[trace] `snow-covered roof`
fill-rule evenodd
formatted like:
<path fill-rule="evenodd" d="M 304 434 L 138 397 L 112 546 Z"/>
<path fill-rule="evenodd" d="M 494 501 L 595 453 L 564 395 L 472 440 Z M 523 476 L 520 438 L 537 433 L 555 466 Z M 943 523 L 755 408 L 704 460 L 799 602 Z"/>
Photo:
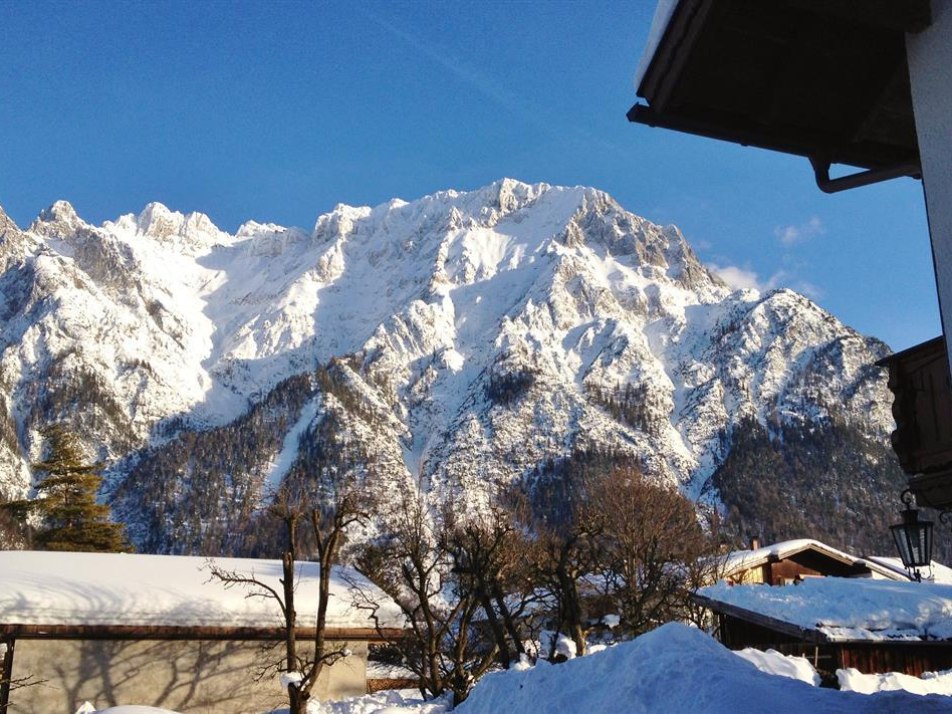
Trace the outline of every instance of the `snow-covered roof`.
<path fill-rule="evenodd" d="M 806 580 L 798 585 L 779 586 L 755 585 L 733 585 L 723 582 L 699 590 L 698 594 L 714 606 L 725 605 L 736 614 L 748 613 L 802 630 L 816 632 L 823 641 L 952 639 L 952 585 L 867 579 L 826 577 Z"/>
<path fill-rule="evenodd" d="M 252 628 L 269 629 L 284 626 L 278 603 L 271 597 L 248 597 L 249 588 L 237 585 L 227 588 L 210 574 L 211 562 L 224 570 L 254 576 L 281 593 L 282 562 L 275 560 L 129 554 L 16 551 L 0 551 L 0 625 L 155 627 Z M 326 623 L 329 628 L 364 629 L 375 627 L 367 612 L 353 605 L 358 590 L 382 604 L 379 613 L 381 627 L 402 627 L 404 622 L 397 605 L 366 578 L 349 568 L 334 568 Z M 299 627 L 314 627 L 318 602 L 319 568 L 317 563 L 299 562 L 295 602 Z"/>
<path fill-rule="evenodd" d="M 813 539 L 795 539 L 764 546 L 757 549 L 733 551 L 726 556 L 721 571 L 727 576 L 760 566 L 772 560 L 788 558 L 804 551 L 813 550 L 845 564 L 864 566 L 876 574 L 891 580 L 904 580 L 908 578 L 902 569 L 897 570 L 891 566 L 869 558 L 860 558 Z"/>
<path fill-rule="evenodd" d="M 935 583 L 941 584 L 952 585 L 952 568 L 932 560 L 930 568 L 919 568 L 923 577 Z M 896 579 L 903 579 L 906 575 L 906 570 L 902 564 L 901 559 L 897 557 L 875 556 L 867 556 L 865 560 L 876 564 L 883 568 L 887 568 L 899 575 Z"/>
<path fill-rule="evenodd" d="M 651 62 L 678 4 L 679 0 L 659 0 L 652 21 L 646 43 L 635 74 L 634 83 L 635 89 L 638 89 Z"/>

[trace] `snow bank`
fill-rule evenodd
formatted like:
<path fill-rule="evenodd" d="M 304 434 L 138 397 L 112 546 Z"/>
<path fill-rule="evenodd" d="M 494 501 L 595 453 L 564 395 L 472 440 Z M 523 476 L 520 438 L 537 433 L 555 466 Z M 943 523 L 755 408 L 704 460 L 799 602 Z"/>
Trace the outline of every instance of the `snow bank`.
<path fill-rule="evenodd" d="M 107 709 L 101 709 L 93 714 L 178 714 L 178 712 L 174 712 L 170 709 L 160 709 L 157 707 L 149 707 L 132 704 L 118 707 L 110 707 Z"/>
<path fill-rule="evenodd" d="M 327 702 L 320 705 L 313 710 L 309 709 L 308 714 L 405 714 L 409 713 L 422 714 L 444 714 L 452 710 L 448 697 L 424 702 L 419 693 L 412 690 L 389 690 L 372 695 L 334 702 Z"/>
<path fill-rule="evenodd" d="M 761 672 L 701 632 L 680 624 L 668 624 L 631 642 L 558 665 L 540 664 L 531 670 L 494 673 L 486 676 L 457 710 L 460 714 L 497 714 L 501 712 L 539 713 L 560 712 L 638 713 L 643 712 L 712 713 L 746 711 L 836 713 L 846 712 L 949 711 L 949 700 L 936 696 L 921 697 L 903 692 L 885 692 L 874 697 L 814 687 L 800 681 Z"/>
<path fill-rule="evenodd" d="M 821 679 L 814 667 L 805 657 L 785 655 L 772 649 L 763 651 L 752 648 L 746 648 L 734 653 L 749 662 L 762 672 L 806 682 L 812 686 L 819 686 Z"/>
<path fill-rule="evenodd" d="M 859 692 L 865 694 L 874 694 L 880 692 L 902 690 L 919 695 L 938 694 L 948 696 L 952 695 L 952 670 L 935 673 L 924 673 L 922 678 L 895 672 L 880 674 L 864 674 L 853 668 L 837 670 L 837 676 L 840 688 L 845 691 Z"/>

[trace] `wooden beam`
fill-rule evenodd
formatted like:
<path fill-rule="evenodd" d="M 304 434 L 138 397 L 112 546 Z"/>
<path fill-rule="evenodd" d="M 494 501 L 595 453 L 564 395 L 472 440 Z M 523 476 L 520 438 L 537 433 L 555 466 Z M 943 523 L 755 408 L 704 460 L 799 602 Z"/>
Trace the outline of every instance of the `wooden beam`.
<path fill-rule="evenodd" d="M 789 0 L 790 4 L 819 14 L 837 17 L 861 24 L 865 24 L 897 31 L 917 33 L 929 27 L 932 21 L 931 5 L 930 0 L 866 0 L 858 3 L 854 0 Z"/>
<path fill-rule="evenodd" d="M 746 126 L 747 119 L 728 116 L 707 116 L 700 119 L 672 113 L 660 113 L 648 106 L 636 104 L 626 113 L 629 121 L 655 127 L 659 127 L 740 144 L 808 157 L 822 155 L 833 163 L 839 163 L 867 169 L 877 169 L 918 161 L 918 152 L 881 144 L 849 145 L 836 143 L 836 138 L 790 127 L 756 127 Z"/>
<path fill-rule="evenodd" d="M 681 78 L 682 72 L 704 26 L 712 5 L 712 0 L 682 0 L 677 6 L 654 56 L 651 60 L 642 83 L 644 95 L 658 112 L 664 112 L 670 98 Z"/>
<path fill-rule="evenodd" d="M 45 625 L 9 624 L 0 626 L 0 636 L 7 638 L 65 640 L 73 639 L 92 640 L 208 640 L 241 641 L 283 641 L 285 634 L 284 627 L 229 627 L 191 626 L 187 627 L 165 626 L 89 625 Z M 365 640 L 379 642 L 397 639 L 405 634 L 405 630 L 398 628 L 344 628 L 327 628 L 325 637 L 331 640 Z M 299 638 L 312 638 L 314 628 L 300 627 L 295 631 Z"/>

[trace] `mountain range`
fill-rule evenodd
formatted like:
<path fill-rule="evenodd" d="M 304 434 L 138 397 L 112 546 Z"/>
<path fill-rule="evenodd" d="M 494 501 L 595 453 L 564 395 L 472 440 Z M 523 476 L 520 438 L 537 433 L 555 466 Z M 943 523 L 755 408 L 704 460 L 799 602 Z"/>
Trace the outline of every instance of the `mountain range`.
<path fill-rule="evenodd" d="M 744 528 L 770 532 L 779 508 L 794 529 L 805 497 L 826 483 L 859 527 L 881 519 L 903 479 L 887 446 L 893 424 L 885 375 L 874 363 L 890 352 L 881 341 L 857 333 L 805 297 L 790 290 L 733 290 L 702 264 L 676 226 L 658 226 L 627 211 L 602 190 L 502 180 L 475 191 L 443 191 L 411 202 L 395 199 L 374 208 L 339 205 L 307 230 L 249 221 L 230 235 L 201 213 L 181 214 L 157 203 L 99 226 L 88 225 L 65 201 L 56 202 L 22 230 L 0 210 L 0 489 L 9 498 L 30 492 L 30 462 L 40 456 L 42 426 L 63 421 L 107 467 L 105 495 L 141 550 L 164 552 L 237 552 L 253 550 L 253 525 L 263 502 L 286 477 L 360 471 L 383 493 L 416 488 L 434 502 L 477 507 L 513 483 L 560 477 L 557 465 L 589 453 L 637 463 L 653 478 L 722 505 Z M 781 499 L 754 508 L 754 485 Z M 795 475 L 779 482 L 780 462 Z"/>

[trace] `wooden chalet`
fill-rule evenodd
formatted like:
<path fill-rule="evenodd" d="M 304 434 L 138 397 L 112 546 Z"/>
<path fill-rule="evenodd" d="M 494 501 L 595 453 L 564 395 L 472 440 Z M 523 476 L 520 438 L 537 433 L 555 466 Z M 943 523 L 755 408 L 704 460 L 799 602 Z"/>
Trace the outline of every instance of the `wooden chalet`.
<path fill-rule="evenodd" d="M 647 103 L 637 103 L 627 112 L 630 121 L 802 156 L 810 160 L 819 189 L 833 193 L 903 176 L 922 179 L 944 336 L 893 356 L 879 364 L 889 368 L 897 427 L 893 444 L 919 504 L 952 510 L 952 399 L 949 386 L 952 329 L 952 161 L 952 1 L 938 0 L 660 0 L 636 82 L 637 92 Z M 831 179 L 831 167 L 839 163 L 860 170 Z"/>
<path fill-rule="evenodd" d="M 901 569 L 894 568 L 872 559 L 860 558 L 812 539 L 797 539 L 764 546 L 753 542 L 751 550 L 735 551 L 727 555 L 718 571 L 720 578 L 732 584 L 762 584 L 774 586 L 795 584 L 808 578 L 829 577 L 852 578 L 871 578 L 908 581 L 908 575 Z"/>
<path fill-rule="evenodd" d="M 3 681 L 32 679 L 42 684 L 0 691 L 0 714 L 74 712 L 86 700 L 98 708 L 123 704 L 152 705 L 189 713 L 254 714 L 287 704 L 274 667 L 259 681 L 255 680 L 265 664 L 283 665 L 284 621 L 277 600 L 241 585 L 226 586 L 209 572 L 212 562 L 225 571 L 251 575 L 281 593 L 281 561 L 126 554 L 1 551 L 0 556 L 0 636 Z M 403 617 L 395 603 L 358 573 L 343 568 L 332 573 L 326 635 L 331 645 L 349 654 L 322 672 L 314 692 L 323 701 L 367 692 L 367 656 L 369 644 L 402 634 Z M 318 599 L 318 564 L 299 562 L 295 596 L 298 645 L 304 652 L 313 642 Z M 376 620 L 355 604 L 369 599 L 379 604 Z"/>

